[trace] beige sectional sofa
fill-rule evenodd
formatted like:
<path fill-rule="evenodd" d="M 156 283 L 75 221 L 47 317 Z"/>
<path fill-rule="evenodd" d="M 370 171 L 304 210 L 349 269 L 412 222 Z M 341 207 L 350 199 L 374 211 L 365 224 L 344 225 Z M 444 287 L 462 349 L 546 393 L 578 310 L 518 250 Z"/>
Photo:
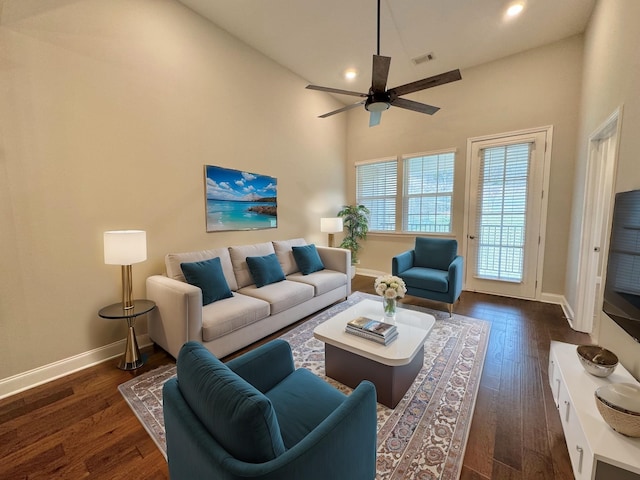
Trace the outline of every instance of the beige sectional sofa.
<path fill-rule="evenodd" d="M 350 264 L 350 251 L 338 248 L 316 247 L 324 269 L 305 275 L 300 272 L 293 255 L 292 247 L 306 245 L 305 239 L 297 239 L 268 242 L 250 245 L 234 246 L 193 252 L 168 254 L 165 259 L 166 275 L 153 275 L 146 280 L 147 297 L 157 303 L 157 308 L 149 315 L 148 324 L 149 337 L 176 358 L 183 343 L 193 340 L 200 342 L 218 357 L 223 357 L 350 295 L 351 291 Z M 219 257 L 224 276 L 233 296 L 203 306 L 202 289 L 187 282 L 180 264 L 207 260 Z M 246 261 L 246 257 L 260 257 L 274 253 L 287 279 L 260 287 L 256 286 Z"/>

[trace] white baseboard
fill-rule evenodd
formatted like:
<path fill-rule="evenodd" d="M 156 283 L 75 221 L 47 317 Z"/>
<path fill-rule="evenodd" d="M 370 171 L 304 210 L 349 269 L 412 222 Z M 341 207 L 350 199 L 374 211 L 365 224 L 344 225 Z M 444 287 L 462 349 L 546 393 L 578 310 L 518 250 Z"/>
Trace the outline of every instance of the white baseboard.
<path fill-rule="evenodd" d="M 564 295 L 550 294 L 544 294 L 543 292 L 542 296 L 541 301 L 548 303 L 552 303 L 560 305 L 563 311 L 565 319 L 566 319 L 570 327 L 575 330 L 573 323 L 574 316 L 574 312 L 571 306 L 568 302 Z"/>
<path fill-rule="evenodd" d="M 123 354 L 126 340 L 124 339 L 108 345 L 86 352 L 37 368 L 0 380 L 0 399 L 16 394 L 23 391 L 103 362 L 117 357 Z M 137 336 L 137 341 L 140 348 L 153 344 L 147 334 Z"/>
<path fill-rule="evenodd" d="M 575 318 L 575 314 L 571 306 L 567 301 L 565 298 L 562 307 L 563 311 L 568 322 L 571 328 L 575 330 L 573 323 L 573 319 Z"/>
<path fill-rule="evenodd" d="M 389 275 L 389 273 L 388 272 L 384 272 L 371 269 L 365 269 L 357 267 L 356 272 L 359 275 L 371 277 L 376 277 L 385 275 Z"/>
<path fill-rule="evenodd" d="M 566 300 L 563 295 L 542 292 L 540 296 L 540 301 L 544 303 L 558 304 L 559 305 L 563 306 L 566 302 Z"/>

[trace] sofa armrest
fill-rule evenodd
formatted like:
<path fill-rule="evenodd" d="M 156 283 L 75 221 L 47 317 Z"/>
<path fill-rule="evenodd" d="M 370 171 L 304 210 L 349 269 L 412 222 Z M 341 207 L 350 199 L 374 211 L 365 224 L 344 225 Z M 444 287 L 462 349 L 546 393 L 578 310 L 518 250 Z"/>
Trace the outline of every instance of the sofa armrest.
<path fill-rule="evenodd" d="M 324 421 L 297 444 L 275 459 L 261 465 L 242 464 L 241 469 L 253 476 L 258 472 L 262 473 L 261 478 L 271 480 L 287 478 L 303 478 L 307 480 L 324 480 L 328 478 L 343 478 L 353 480 L 374 480 L 376 475 L 376 455 L 377 437 L 376 392 L 373 384 L 365 380 L 360 383 L 340 406 L 329 415 Z"/>
<path fill-rule="evenodd" d="M 202 342 L 202 293 L 200 288 L 162 275 L 155 275 L 147 278 L 146 283 L 147 297 L 156 303 L 157 308 L 150 312 L 148 323 L 148 332 L 152 341 L 160 346 L 176 359 L 183 344 L 190 340 Z"/>
<path fill-rule="evenodd" d="M 316 246 L 317 250 L 325 268 L 343 273 L 346 275 L 346 298 L 351 294 L 351 280 L 352 278 L 351 269 L 356 267 L 351 266 L 351 251 L 347 249 L 321 246 Z"/>
<path fill-rule="evenodd" d="M 233 359 L 226 363 L 227 366 L 262 393 L 266 392 L 272 388 L 293 372 L 295 368 L 290 345 L 285 341 L 280 339 L 276 339 L 260 346 L 240 356 Z"/>
<path fill-rule="evenodd" d="M 454 259 L 450 265 L 448 271 L 450 282 L 453 286 L 453 292 L 455 300 L 462 291 L 463 275 L 464 272 L 463 257 L 458 255 Z"/>
<path fill-rule="evenodd" d="M 401 275 L 405 271 L 414 266 L 415 250 L 409 250 L 404 252 L 393 257 L 392 262 L 392 275 Z"/>
<path fill-rule="evenodd" d="M 337 248 L 332 247 L 316 246 L 317 250 L 325 268 L 344 273 L 350 276 L 351 258 L 351 251 L 347 249 Z"/>

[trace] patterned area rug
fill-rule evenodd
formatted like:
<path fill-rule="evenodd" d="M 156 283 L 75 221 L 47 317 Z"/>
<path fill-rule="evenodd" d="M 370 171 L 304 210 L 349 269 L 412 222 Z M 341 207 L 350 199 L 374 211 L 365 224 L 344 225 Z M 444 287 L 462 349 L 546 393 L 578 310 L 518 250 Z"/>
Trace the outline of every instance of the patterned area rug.
<path fill-rule="evenodd" d="M 424 365 L 413 384 L 394 410 L 378 404 L 378 432 L 377 479 L 458 480 L 462 465 L 467 436 L 470 426 L 488 341 L 490 327 L 488 322 L 454 314 L 452 319 L 444 312 L 403 305 L 406 308 L 424 311 L 435 316 L 437 321 L 426 342 Z M 141 375 L 119 386 L 120 391 L 139 419 L 166 457 L 166 449 L 162 411 L 162 387 L 164 382 L 175 375 L 175 365 L 167 365 Z M 291 344 L 296 366 L 307 368 L 345 393 L 351 390 L 324 375 L 324 344 L 313 337 L 313 330 L 317 325 L 346 308 L 366 298 L 380 300 L 377 296 L 356 292 L 346 301 L 336 305 L 281 336 Z"/>

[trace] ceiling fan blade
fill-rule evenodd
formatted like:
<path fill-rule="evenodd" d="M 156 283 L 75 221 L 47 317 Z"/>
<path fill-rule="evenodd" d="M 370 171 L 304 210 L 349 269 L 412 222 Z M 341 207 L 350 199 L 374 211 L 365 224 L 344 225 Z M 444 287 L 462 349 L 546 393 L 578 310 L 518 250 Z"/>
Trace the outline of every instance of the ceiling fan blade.
<path fill-rule="evenodd" d="M 375 92 L 383 92 L 386 90 L 386 86 L 390 67 L 391 57 L 382 56 L 378 55 L 373 55 L 372 80 L 372 90 Z"/>
<path fill-rule="evenodd" d="M 460 80 L 462 78 L 459 70 L 458 69 L 427 78 L 396 87 L 389 90 L 390 96 L 399 96 L 425 89 Z"/>
<path fill-rule="evenodd" d="M 377 111 L 379 112 L 372 111 L 374 112 L 370 112 L 369 128 L 370 127 L 371 127 L 379 125 L 381 119 L 382 111 Z"/>
<path fill-rule="evenodd" d="M 362 102 L 358 102 L 341 108 L 327 113 L 319 116 L 318 118 L 326 118 L 326 117 L 346 111 L 362 105 L 366 102 L 363 101 Z"/>
<path fill-rule="evenodd" d="M 425 104 L 402 98 L 397 98 L 391 101 L 391 106 L 398 107 L 418 112 L 427 114 L 432 115 L 437 112 L 441 108 L 426 104 Z"/>
<path fill-rule="evenodd" d="M 334 88 L 318 86 L 314 85 L 309 85 L 305 88 L 309 89 L 332 93 L 362 97 L 367 97 L 367 94 L 363 93 L 344 90 Z"/>

